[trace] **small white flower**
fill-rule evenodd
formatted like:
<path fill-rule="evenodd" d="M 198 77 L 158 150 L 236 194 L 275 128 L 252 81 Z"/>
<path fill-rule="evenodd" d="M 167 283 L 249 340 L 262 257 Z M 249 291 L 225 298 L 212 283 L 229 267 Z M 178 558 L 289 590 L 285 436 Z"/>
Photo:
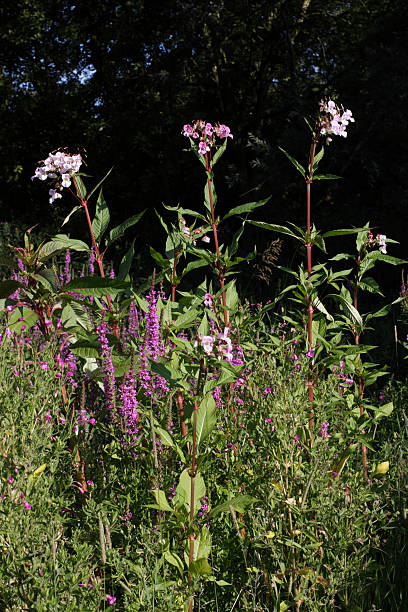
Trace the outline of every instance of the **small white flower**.
<path fill-rule="evenodd" d="M 215 338 L 212 336 L 203 336 L 202 339 L 202 345 L 204 350 L 206 354 L 210 354 L 212 351 L 213 345 Z"/>

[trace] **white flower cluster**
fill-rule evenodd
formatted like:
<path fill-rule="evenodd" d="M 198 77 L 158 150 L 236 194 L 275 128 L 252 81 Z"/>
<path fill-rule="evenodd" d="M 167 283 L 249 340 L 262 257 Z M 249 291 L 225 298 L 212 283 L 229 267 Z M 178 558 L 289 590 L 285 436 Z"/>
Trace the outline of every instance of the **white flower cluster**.
<path fill-rule="evenodd" d="M 320 134 L 329 136 L 330 134 L 338 136 L 347 137 L 347 133 L 346 129 L 349 123 L 355 121 L 350 110 L 344 110 L 344 108 L 339 106 L 332 100 L 322 100 L 320 103 Z M 331 140 L 329 137 L 328 139 L 329 143 Z"/>
<path fill-rule="evenodd" d="M 52 179 L 55 183 L 55 188 L 49 190 L 50 197 L 49 202 L 52 203 L 57 199 L 62 197 L 61 192 L 63 188 L 71 186 L 71 177 L 78 172 L 83 160 L 79 154 L 71 155 L 67 154 L 62 151 L 58 151 L 54 153 L 50 153 L 48 157 L 36 169 L 32 179 L 37 178 L 43 181 L 47 179 Z"/>
<path fill-rule="evenodd" d="M 217 348 L 218 354 L 218 359 L 224 357 L 227 361 L 231 361 L 233 357 L 232 352 L 232 343 L 229 337 L 229 328 L 225 326 L 223 334 L 220 333 L 215 336 L 203 336 L 201 339 L 202 346 L 206 354 L 210 355 L 213 351 L 213 344 L 218 340 L 219 340 Z"/>

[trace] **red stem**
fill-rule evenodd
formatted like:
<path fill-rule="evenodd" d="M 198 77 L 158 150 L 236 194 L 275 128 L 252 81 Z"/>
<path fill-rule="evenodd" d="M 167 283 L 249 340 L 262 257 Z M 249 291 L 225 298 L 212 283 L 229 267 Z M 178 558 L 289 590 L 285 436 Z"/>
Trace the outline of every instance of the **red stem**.
<path fill-rule="evenodd" d="M 209 197 L 210 203 L 212 227 L 214 236 L 214 240 L 216 251 L 217 261 L 217 265 L 219 277 L 220 284 L 222 291 L 222 300 L 223 306 L 225 328 L 229 326 L 226 302 L 226 298 L 224 289 L 225 283 L 225 278 L 223 269 L 221 263 L 220 253 L 219 248 L 217 230 L 217 225 L 215 221 L 215 217 L 212 197 L 212 193 L 210 177 L 207 174 L 207 180 Z M 207 173 L 211 173 L 212 171 L 210 164 L 208 153 L 206 155 L 206 169 Z"/>
<path fill-rule="evenodd" d="M 361 374 L 361 356 L 359 353 L 358 358 L 358 378 L 359 388 L 360 416 L 362 417 L 364 414 L 363 398 L 364 396 L 364 385 L 363 380 Z M 361 262 L 361 252 L 358 257 L 356 262 L 357 268 L 356 281 L 354 286 L 353 297 L 353 304 L 355 309 L 358 310 L 358 272 Z M 362 451 L 362 457 L 363 475 L 365 480 L 369 479 L 368 478 L 367 461 L 367 450 L 366 446 L 362 443 L 361 447 Z M 355 344 L 358 346 L 360 342 L 360 333 L 354 332 Z"/>
<path fill-rule="evenodd" d="M 76 181 L 74 176 L 74 182 L 76 189 L 77 193 L 76 198 L 80 201 L 85 213 L 88 225 L 95 254 L 96 261 L 97 261 L 101 277 L 105 279 L 104 267 L 103 269 L 102 259 L 94 234 L 87 204 L 87 200 L 84 200 L 77 185 Z M 116 321 L 112 324 L 112 329 L 119 343 L 119 347 L 121 347 L 118 325 Z M 112 317 L 114 316 L 112 304 L 111 299 L 109 294 L 107 294 L 106 297 L 109 311 Z"/>
<path fill-rule="evenodd" d="M 317 140 L 314 136 L 310 147 L 309 160 L 308 175 L 306 179 L 307 220 L 306 241 L 308 278 L 311 277 L 312 268 L 311 251 L 312 247 L 311 238 L 311 185 L 313 181 L 313 166 Z M 314 411 L 313 406 L 314 402 L 313 389 L 313 380 L 311 371 L 312 363 L 310 367 L 307 384 L 308 390 L 309 412 L 309 427 L 310 435 L 313 436 Z M 307 299 L 308 327 L 307 339 L 308 351 L 312 350 L 312 339 L 313 305 L 310 295 Z"/>

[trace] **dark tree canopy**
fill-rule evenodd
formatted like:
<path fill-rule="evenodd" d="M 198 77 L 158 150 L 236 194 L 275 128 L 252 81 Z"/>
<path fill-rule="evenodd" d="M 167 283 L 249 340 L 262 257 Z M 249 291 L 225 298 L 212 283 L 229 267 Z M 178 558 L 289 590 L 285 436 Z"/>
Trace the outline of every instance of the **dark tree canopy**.
<path fill-rule="evenodd" d="M 57 225 L 71 204 L 62 199 L 50 210 L 44 186 L 29 181 L 38 160 L 62 145 L 73 151 L 80 146 L 87 150 L 88 173 L 97 179 L 113 165 L 115 169 L 105 188 L 108 202 L 118 220 L 147 206 L 145 243 L 157 240 L 148 230 L 156 220 L 152 210 L 163 202 L 197 206 L 201 203 L 202 179 L 196 160 L 182 152 L 184 142 L 181 133 L 182 124 L 198 117 L 229 124 L 235 137 L 223 161 L 217 182 L 221 207 L 271 195 L 271 203 L 262 215 L 265 220 L 304 222 L 303 185 L 277 147 L 283 146 L 302 162 L 307 154 L 309 134 L 303 116 L 314 116 L 323 95 L 336 96 L 357 117 L 346 140 L 338 139 L 330 145 L 324 169 L 344 176 L 343 181 L 317 186 L 314 191 L 314 220 L 323 229 L 371 222 L 402 242 L 407 222 L 406 6 L 404 1 L 282 0 L 210 0 L 206 3 L 189 0 L 131 0 L 127 2 L 69 3 L 64 0 L 18 0 L 0 7 L 1 178 L 0 199 L 2 220 L 13 220 L 28 226 L 36 222 Z"/>

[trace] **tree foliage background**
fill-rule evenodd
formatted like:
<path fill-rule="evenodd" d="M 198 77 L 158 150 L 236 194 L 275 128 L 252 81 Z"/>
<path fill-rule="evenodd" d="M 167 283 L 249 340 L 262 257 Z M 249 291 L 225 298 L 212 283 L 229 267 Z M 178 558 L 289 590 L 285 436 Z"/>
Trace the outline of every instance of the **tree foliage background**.
<path fill-rule="evenodd" d="M 282 146 L 301 161 L 306 161 L 310 135 L 302 117 L 315 114 L 322 96 L 334 96 L 356 116 L 347 140 L 332 142 L 323 170 L 344 176 L 344 180 L 314 186 L 313 218 L 320 229 L 357 225 L 369 221 L 381 231 L 403 243 L 407 224 L 407 95 L 406 8 L 404 0 L 325 0 L 207 0 L 130 0 L 126 2 L 71 3 L 64 0 L 18 0 L 0 6 L 0 201 L 2 221 L 13 221 L 27 227 L 36 223 L 55 228 L 71 207 L 66 196 L 50 208 L 44 184 L 29 181 L 38 160 L 63 145 L 73 152 L 79 147 L 87 150 L 87 172 L 97 180 L 114 164 L 114 171 L 105 187 L 105 195 L 116 221 L 147 207 L 140 246 L 159 242 L 154 208 L 160 209 L 162 202 L 196 207 L 202 203 L 202 178 L 197 160 L 183 152 L 182 124 L 197 118 L 227 123 L 234 135 L 217 180 L 220 208 L 272 195 L 261 217 L 267 221 L 304 223 L 304 185 L 277 147 Z M 271 237 L 252 234 L 264 247 Z M 404 257 L 404 245 L 392 252 Z M 76 221 L 67 227 L 73 231 Z"/>

